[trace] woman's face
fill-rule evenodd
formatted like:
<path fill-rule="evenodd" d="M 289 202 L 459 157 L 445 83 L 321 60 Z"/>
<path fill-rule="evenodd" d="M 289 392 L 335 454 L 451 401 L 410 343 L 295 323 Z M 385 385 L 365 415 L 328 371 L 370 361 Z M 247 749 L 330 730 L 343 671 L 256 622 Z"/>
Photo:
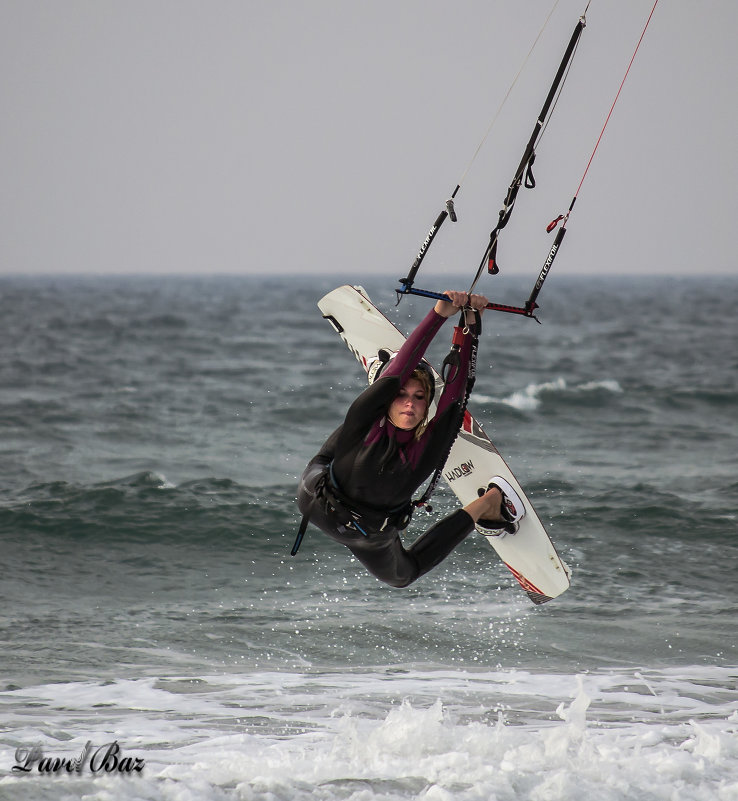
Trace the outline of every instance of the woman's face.
<path fill-rule="evenodd" d="M 422 383 L 414 377 L 407 381 L 391 404 L 388 413 L 389 420 L 398 428 L 404 430 L 414 429 L 425 417 L 427 406 L 426 395 Z"/>

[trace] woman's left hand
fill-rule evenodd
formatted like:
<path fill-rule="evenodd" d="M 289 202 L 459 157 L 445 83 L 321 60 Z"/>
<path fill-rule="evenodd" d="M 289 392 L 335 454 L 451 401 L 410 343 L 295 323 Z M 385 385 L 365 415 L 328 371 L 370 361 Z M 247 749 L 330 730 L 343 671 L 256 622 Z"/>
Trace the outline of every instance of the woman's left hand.
<path fill-rule="evenodd" d="M 438 300 L 434 308 L 440 316 L 447 318 L 458 312 L 463 308 L 468 306 L 474 309 L 481 311 L 486 307 L 489 302 L 485 296 L 474 294 L 470 295 L 466 292 L 452 291 L 447 291 L 444 293 L 451 301 Z"/>

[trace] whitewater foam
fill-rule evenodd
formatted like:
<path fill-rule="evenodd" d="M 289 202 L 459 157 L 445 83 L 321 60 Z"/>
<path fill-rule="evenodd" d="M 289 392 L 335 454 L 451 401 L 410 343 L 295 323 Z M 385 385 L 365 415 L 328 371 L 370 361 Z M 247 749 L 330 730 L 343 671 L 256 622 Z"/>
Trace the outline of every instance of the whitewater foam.
<path fill-rule="evenodd" d="M 518 390 L 507 396 L 502 397 L 492 396 L 477 392 L 474 396 L 475 403 L 500 403 L 521 411 L 534 411 L 540 407 L 543 395 L 566 392 L 575 393 L 583 393 L 603 390 L 612 393 L 620 393 L 624 392 L 618 381 L 609 379 L 584 382 L 570 386 L 564 378 L 560 377 L 552 381 L 528 384 L 524 389 Z"/>
<path fill-rule="evenodd" d="M 178 678 L 43 686 L 5 693 L 2 704 L 15 731 L 12 741 L 3 738 L 0 762 L 8 770 L 20 745 L 43 741 L 46 752 L 77 755 L 87 742 L 118 741 L 122 750 L 145 760 L 145 771 L 138 778 L 85 774 L 62 777 L 6 774 L 0 781 L 0 798 L 30 799 L 52 789 L 59 800 L 83 795 L 91 801 L 139 799 L 170 801 L 186 799 L 314 799 L 460 801 L 531 799 L 535 801 L 629 801 L 634 798 L 661 801 L 734 801 L 738 796 L 738 702 L 729 688 L 735 684 L 735 671 L 706 667 L 660 671 L 608 671 L 578 675 L 508 672 L 426 671 L 400 666 L 392 670 L 210 676 L 196 680 Z M 56 720 L 52 731 L 44 722 L 50 713 Z"/>

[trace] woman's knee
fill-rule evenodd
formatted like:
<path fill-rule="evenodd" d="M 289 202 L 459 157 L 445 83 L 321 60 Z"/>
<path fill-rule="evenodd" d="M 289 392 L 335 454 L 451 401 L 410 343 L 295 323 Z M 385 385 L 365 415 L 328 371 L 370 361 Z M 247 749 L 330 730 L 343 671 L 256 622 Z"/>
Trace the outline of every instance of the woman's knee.
<path fill-rule="evenodd" d="M 394 588 L 402 589 L 408 587 L 418 579 L 418 575 L 415 575 L 407 577 L 395 577 L 385 578 L 377 577 L 385 583 Z"/>
<path fill-rule="evenodd" d="M 405 588 L 417 580 L 420 574 L 420 568 L 414 557 L 403 549 L 399 552 L 393 548 L 372 553 L 360 547 L 349 547 L 353 554 L 374 577 L 393 588 Z"/>

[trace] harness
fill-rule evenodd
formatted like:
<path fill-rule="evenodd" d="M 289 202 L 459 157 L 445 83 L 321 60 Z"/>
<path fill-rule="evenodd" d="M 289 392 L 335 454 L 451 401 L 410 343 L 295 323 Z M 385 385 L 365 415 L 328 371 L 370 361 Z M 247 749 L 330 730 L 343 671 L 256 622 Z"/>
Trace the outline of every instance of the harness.
<path fill-rule="evenodd" d="M 409 502 L 389 510 L 375 508 L 365 504 L 358 503 L 344 494 L 339 487 L 334 474 L 332 461 L 316 483 L 315 494 L 325 506 L 326 510 L 340 524 L 357 531 L 366 537 L 370 536 L 366 528 L 381 533 L 389 527 L 402 531 L 409 525 L 413 511 L 413 503 Z M 297 554 L 311 517 L 308 513 L 303 516 L 291 553 L 292 557 Z"/>

